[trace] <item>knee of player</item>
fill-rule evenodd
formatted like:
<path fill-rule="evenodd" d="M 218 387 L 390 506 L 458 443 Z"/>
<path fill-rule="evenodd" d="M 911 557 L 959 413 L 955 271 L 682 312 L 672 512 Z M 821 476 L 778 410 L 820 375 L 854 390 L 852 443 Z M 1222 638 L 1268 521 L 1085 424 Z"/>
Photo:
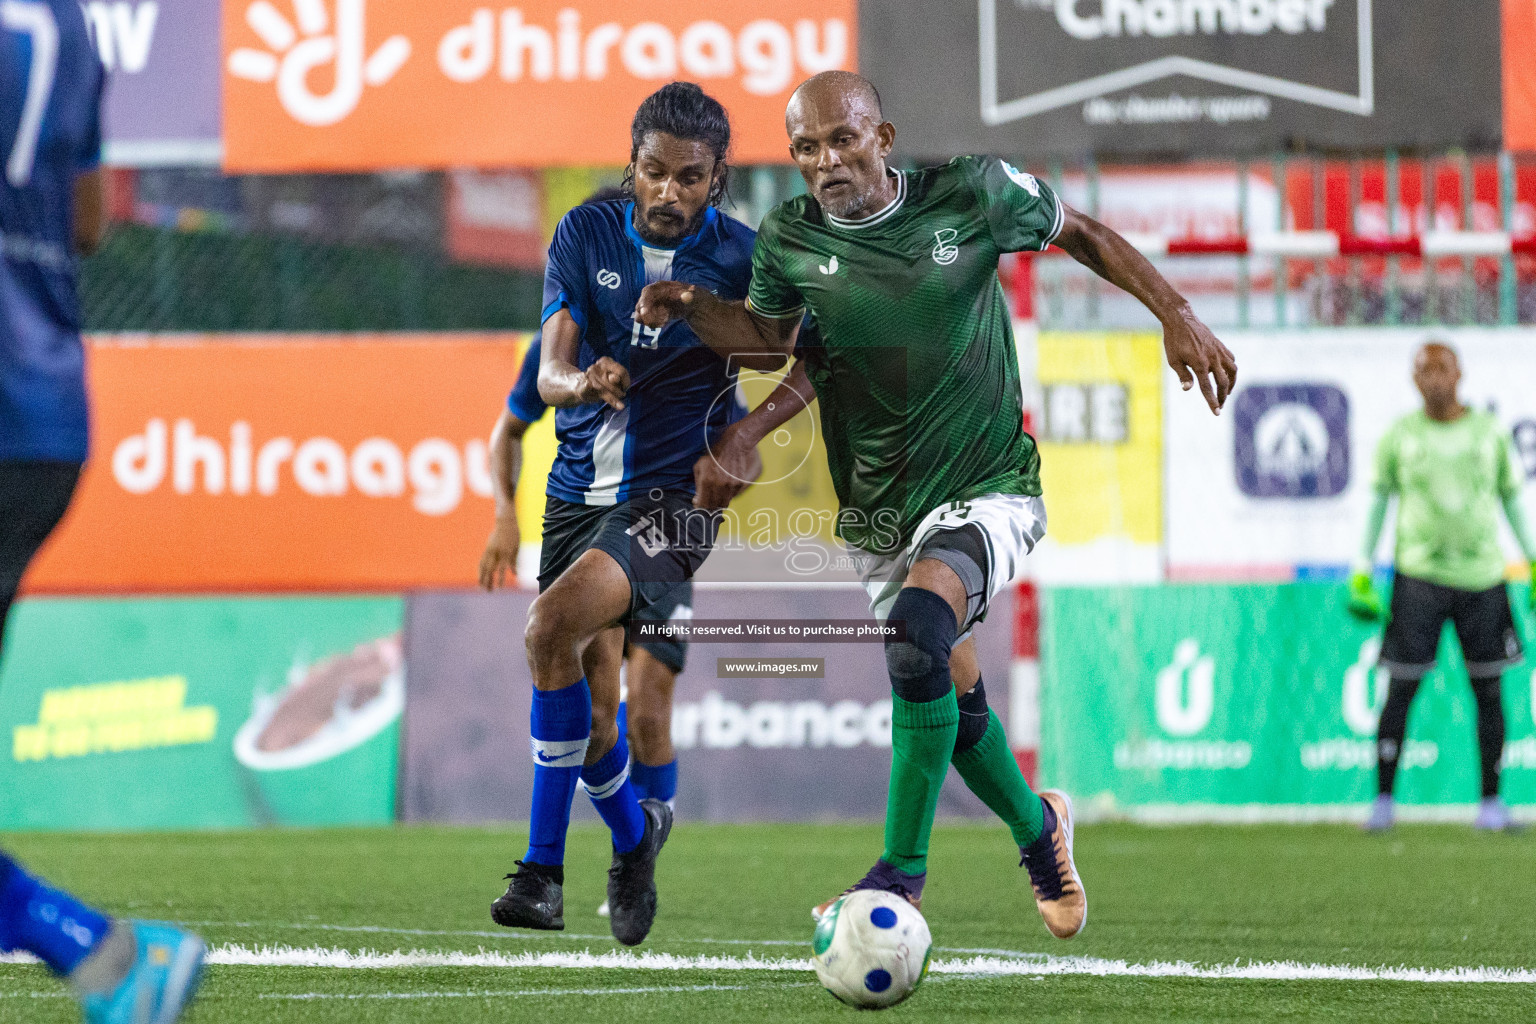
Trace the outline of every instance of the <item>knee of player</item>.
<path fill-rule="evenodd" d="M 956 639 L 957 625 L 953 611 L 946 600 L 935 593 L 916 587 L 907 587 L 900 593 L 887 620 L 900 625 L 898 633 L 885 641 L 885 655 L 893 689 L 897 696 L 911 702 L 926 702 L 942 698 L 952 687 L 949 666 L 950 650 Z"/>
<path fill-rule="evenodd" d="M 535 600 L 530 609 L 525 630 L 525 644 L 531 656 L 537 656 L 560 644 L 574 645 L 576 641 L 576 616 L 558 601 L 550 601 L 546 595 Z"/>

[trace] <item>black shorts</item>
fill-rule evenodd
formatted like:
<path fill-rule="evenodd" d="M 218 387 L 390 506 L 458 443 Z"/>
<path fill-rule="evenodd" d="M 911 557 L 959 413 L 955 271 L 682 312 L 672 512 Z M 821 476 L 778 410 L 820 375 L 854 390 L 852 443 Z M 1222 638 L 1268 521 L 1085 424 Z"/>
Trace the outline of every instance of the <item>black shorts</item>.
<path fill-rule="evenodd" d="M 631 605 L 622 622 L 627 626 L 631 620 L 660 621 L 691 614 L 692 596 L 691 579 L 711 550 L 720 524 L 720 512 L 693 508 L 691 496 L 673 492 L 653 492 L 612 506 L 590 506 L 571 503 L 550 495 L 547 499 L 538 583 L 542 593 L 588 549 L 603 550 L 617 561 L 631 582 Z M 671 639 L 642 645 L 659 659 L 680 672 L 685 655 L 680 641 Z"/>
<path fill-rule="evenodd" d="M 1522 649 L 1513 618 L 1506 586 L 1502 583 L 1483 591 L 1463 591 L 1398 573 L 1394 580 L 1389 617 L 1379 663 L 1398 679 L 1420 679 L 1433 668 L 1445 621 L 1453 622 L 1470 678 L 1492 677 L 1522 661 Z"/>
<path fill-rule="evenodd" d="M 692 581 L 685 581 L 670 588 L 657 599 L 643 607 L 634 609 L 631 622 L 655 622 L 664 623 L 677 619 L 686 620 L 692 618 L 693 586 Z M 664 637 L 630 642 L 645 650 L 674 673 L 681 673 L 686 665 L 688 642 L 685 638 Z"/>
<path fill-rule="evenodd" d="M 4 618 L 28 564 L 62 518 L 68 507 L 80 474 L 81 466 L 75 463 L 40 461 L 0 461 L 0 631 L 4 631 Z"/>

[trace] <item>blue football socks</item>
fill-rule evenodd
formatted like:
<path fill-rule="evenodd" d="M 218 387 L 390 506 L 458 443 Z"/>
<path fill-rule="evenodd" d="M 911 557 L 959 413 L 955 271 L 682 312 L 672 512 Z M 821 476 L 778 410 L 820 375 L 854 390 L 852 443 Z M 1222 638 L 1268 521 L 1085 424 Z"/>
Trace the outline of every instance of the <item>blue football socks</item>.
<path fill-rule="evenodd" d="M 645 815 L 639 804 L 639 797 L 630 781 L 629 754 L 626 738 L 621 732 L 614 747 L 596 762 L 582 770 L 581 779 L 594 806 L 612 832 L 614 851 L 624 854 L 635 848 L 644 836 Z"/>
<path fill-rule="evenodd" d="M 8 858 L 0 853 L 0 951 L 26 950 L 37 956 L 57 975 L 68 975 L 110 931 L 111 923 L 107 917 L 82 904 L 66 893 L 52 888 L 29 875 Z"/>
<path fill-rule="evenodd" d="M 562 865 L 573 797 L 586 755 L 591 727 L 591 693 L 584 677 L 571 687 L 550 691 L 534 690 L 531 712 L 531 741 L 534 766 L 534 780 L 530 818 L 530 843 L 524 862 L 554 866 Z"/>
<path fill-rule="evenodd" d="M 677 763 L 675 759 L 667 764 L 658 766 L 645 765 L 637 759 L 631 765 L 631 782 L 639 799 L 652 798 L 670 803 L 675 797 L 677 786 Z"/>

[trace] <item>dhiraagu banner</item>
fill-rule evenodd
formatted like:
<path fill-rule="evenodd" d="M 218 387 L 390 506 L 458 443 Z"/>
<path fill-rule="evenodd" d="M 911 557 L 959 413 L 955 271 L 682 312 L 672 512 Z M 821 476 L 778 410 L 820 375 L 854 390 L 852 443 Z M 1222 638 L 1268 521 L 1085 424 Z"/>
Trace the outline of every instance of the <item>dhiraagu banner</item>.
<path fill-rule="evenodd" d="M 404 705 L 403 600 L 395 597 L 199 599 L 33 599 L 13 612 L 0 682 L 0 829 L 130 830 L 385 822 L 394 818 L 400 716 Z"/>
<path fill-rule="evenodd" d="M 1064 788 L 1089 811 L 1153 819 L 1296 820 L 1356 817 L 1375 793 L 1375 729 L 1388 678 L 1376 665 L 1382 630 L 1358 623 L 1346 613 L 1344 588 L 1339 584 L 1298 583 L 1277 585 L 1181 585 L 1048 589 L 1044 606 L 1041 696 L 1041 777 L 1047 784 Z M 1396 784 L 1407 817 L 1453 817 L 1467 813 L 1479 795 L 1474 705 L 1456 641 L 1449 629 L 1441 642 L 1439 667 L 1424 681 L 1410 711 L 1409 732 Z M 1536 805 L 1536 687 L 1529 664 L 1504 674 L 1504 706 L 1508 730 L 1504 756 L 1503 796 L 1512 804 Z M 1511 587 L 1528 650 L 1535 646 L 1523 588 Z"/>

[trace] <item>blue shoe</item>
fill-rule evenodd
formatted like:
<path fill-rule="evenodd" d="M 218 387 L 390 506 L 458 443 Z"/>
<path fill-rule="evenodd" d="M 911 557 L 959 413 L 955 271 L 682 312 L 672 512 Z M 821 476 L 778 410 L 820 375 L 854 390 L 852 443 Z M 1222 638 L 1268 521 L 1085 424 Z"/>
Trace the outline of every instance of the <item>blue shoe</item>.
<path fill-rule="evenodd" d="M 1492 797 L 1481 800 L 1473 828 L 1483 831 L 1519 831 L 1519 826 L 1513 821 L 1508 808 L 1500 798 Z"/>
<path fill-rule="evenodd" d="M 205 951 L 204 942 L 196 935 L 162 923 L 133 921 L 123 923 L 131 925 L 137 949 L 135 964 L 123 982 L 110 995 L 86 997 L 83 1002 L 85 1024 L 173 1024 L 193 997 L 200 981 Z"/>

